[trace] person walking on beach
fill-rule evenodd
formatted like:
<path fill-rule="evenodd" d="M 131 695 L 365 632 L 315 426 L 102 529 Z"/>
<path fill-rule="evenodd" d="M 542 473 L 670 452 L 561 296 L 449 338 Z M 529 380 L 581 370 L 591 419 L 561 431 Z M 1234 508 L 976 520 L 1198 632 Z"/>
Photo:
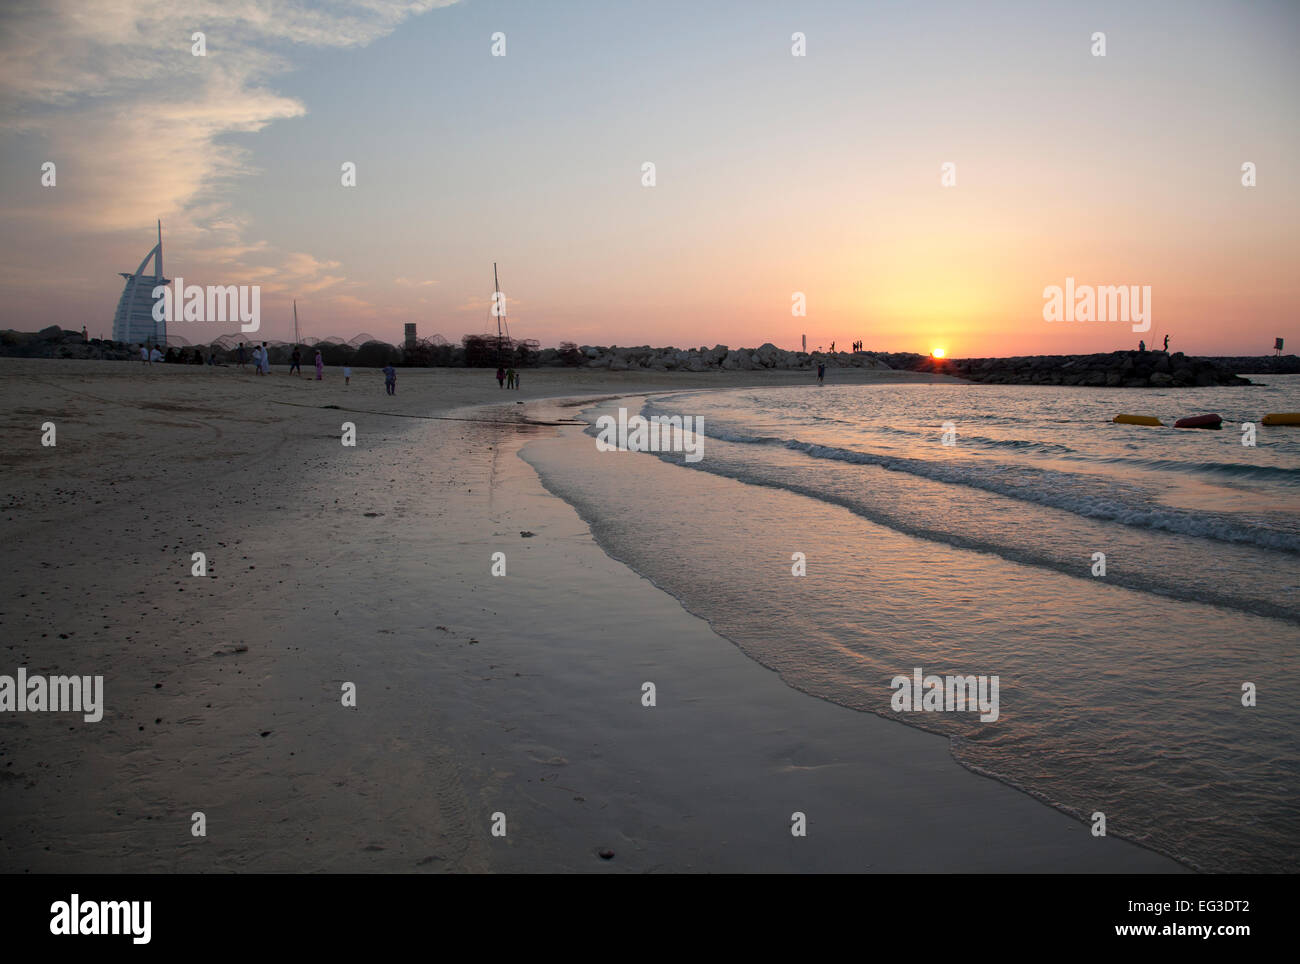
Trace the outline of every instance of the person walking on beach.
<path fill-rule="evenodd" d="M 819 385 L 824 383 L 825 367 L 824 362 L 819 362 L 817 370 L 817 380 Z"/>
<path fill-rule="evenodd" d="M 390 361 L 382 370 L 385 377 L 386 394 L 391 395 L 396 395 L 396 371 Z"/>
<path fill-rule="evenodd" d="M 514 378 L 514 387 L 517 391 L 520 386 L 520 372 L 516 371 Z"/>
<path fill-rule="evenodd" d="M 244 343 L 239 343 L 237 350 L 237 367 L 241 369 L 244 367 L 246 361 Z"/>
<path fill-rule="evenodd" d="M 511 368 L 506 371 L 506 387 L 513 389 L 515 385 L 516 374 L 515 369 Z"/>
<path fill-rule="evenodd" d="M 299 376 L 302 376 L 300 363 L 301 359 L 301 353 L 299 347 L 295 346 L 291 355 L 291 366 L 289 374 L 293 374 L 295 370 L 298 372 Z"/>
<path fill-rule="evenodd" d="M 262 369 L 264 374 L 268 375 L 271 373 L 269 357 L 269 348 L 268 343 L 264 342 L 262 344 Z"/>
<path fill-rule="evenodd" d="M 345 379 L 345 386 L 350 385 L 351 370 L 350 366 L 345 365 L 343 368 L 343 376 Z"/>
<path fill-rule="evenodd" d="M 499 366 L 496 373 L 496 378 L 499 384 L 499 387 L 504 388 L 504 382 L 506 375 L 505 369 Z"/>
<path fill-rule="evenodd" d="M 322 380 L 323 370 L 323 358 L 320 350 L 317 350 L 315 354 L 315 360 L 316 380 Z"/>

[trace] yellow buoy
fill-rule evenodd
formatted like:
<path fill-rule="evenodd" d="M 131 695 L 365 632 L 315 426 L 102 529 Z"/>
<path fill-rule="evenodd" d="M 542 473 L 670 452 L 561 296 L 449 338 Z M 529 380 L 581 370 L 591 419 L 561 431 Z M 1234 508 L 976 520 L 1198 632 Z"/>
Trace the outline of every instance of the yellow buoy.
<path fill-rule="evenodd" d="M 1113 422 L 1117 423 L 1156 426 L 1164 425 L 1157 417 L 1126 414 L 1121 414 L 1114 417 Z"/>
<path fill-rule="evenodd" d="M 1300 425 L 1300 413 L 1291 412 L 1293 413 L 1271 413 L 1264 416 L 1262 420 L 1262 424 L 1267 426 L 1272 425 Z"/>

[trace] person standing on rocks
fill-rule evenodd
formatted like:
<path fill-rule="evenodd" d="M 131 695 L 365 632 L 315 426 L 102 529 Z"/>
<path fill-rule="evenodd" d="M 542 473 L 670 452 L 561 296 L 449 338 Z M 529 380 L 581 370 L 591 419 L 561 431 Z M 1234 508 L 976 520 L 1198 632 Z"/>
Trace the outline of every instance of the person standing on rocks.
<path fill-rule="evenodd" d="M 1169 346 L 1169 337 L 1170 337 L 1167 333 L 1164 337 L 1163 349 L 1167 354 Z"/>

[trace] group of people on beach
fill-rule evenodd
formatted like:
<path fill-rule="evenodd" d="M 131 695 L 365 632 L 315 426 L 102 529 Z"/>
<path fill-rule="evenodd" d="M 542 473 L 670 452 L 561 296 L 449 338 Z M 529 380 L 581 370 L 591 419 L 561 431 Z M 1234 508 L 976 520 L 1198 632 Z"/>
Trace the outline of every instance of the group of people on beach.
<path fill-rule="evenodd" d="M 237 368 L 242 369 L 251 362 L 254 370 L 259 376 L 271 374 L 269 345 L 265 342 L 253 345 L 250 352 L 242 341 L 236 348 Z M 141 345 L 140 356 L 142 363 L 147 364 L 172 360 L 171 355 L 176 349 L 169 349 L 169 355 L 165 356 L 158 346 Z M 385 378 L 385 388 L 388 395 L 396 395 L 396 369 L 390 361 L 382 370 Z M 291 353 L 289 374 L 297 373 L 301 377 L 302 352 L 296 345 Z M 323 380 L 324 364 L 322 352 L 318 348 L 315 352 L 314 364 L 317 381 Z M 344 365 L 342 369 L 345 385 L 350 385 L 352 371 L 350 366 Z M 210 349 L 206 364 L 218 365 L 215 349 Z M 203 363 L 203 357 L 200 349 L 195 349 L 196 363 Z M 511 368 L 512 387 L 517 387 L 518 375 Z M 503 379 L 506 373 L 498 372 L 498 378 Z"/>
<path fill-rule="evenodd" d="M 252 361 L 258 374 L 270 374 L 269 348 L 264 341 L 260 346 L 256 344 L 252 351 Z M 385 388 L 388 395 L 396 395 L 396 370 L 390 361 L 382 370 L 385 377 Z M 299 346 L 294 346 L 290 359 L 290 374 L 302 375 L 301 365 L 302 355 Z M 322 352 L 317 348 L 314 359 L 315 381 L 323 380 L 324 364 Z M 239 343 L 237 350 L 237 364 L 241 369 L 246 363 L 244 343 Z M 342 369 L 345 385 L 350 385 L 352 371 L 350 366 L 344 365 Z"/>
<path fill-rule="evenodd" d="M 519 385 L 520 375 L 514 368 L 506 369 L 502 367 L 498 367 L 496 374 L 496 378 L 500 387 L 505 388 L 519 389 Z"/>
<path fill-rule="evenodd" d="M 270 366 L 269 347 L 266 341 L 252 347 L 251 358 L 255 372 L 259 375 L 269 375 L 271 371 Z M 301 364 L 302 355 L 299 346 L 294 346 L 291 356 L 289 374 L 302 375 Z M 323 380 L 324 361 L 320 349 L 315 352 L 314 362 L 317 380 Z M 242 369 L 247 362 L 244 343 L 239 343 L 237 350 L 237 367 Z M 344 366 L 345 383 L 350 383 L 351 369 Z"/>
<path fill-rule="evenodd" d="M 269 349 L 265 341 L 259 345 L 254 345 L 252 352 L 252 360 L 255 372 L 260 376 L 270 374 Z M 239 342 L 237 353 L 238 368 L 243 368 L 246 362 L 244 344 Z"/>
<path fill-rule="evenodd" d="M 159 346 L 140 345 L 140 359 L 143 364 L 164 363 L 216 366 L 220 364 L 215 348 L 208 348 L 206 356 L 202 347 L 187 348 L 168 347 L 165 354 Z"/>

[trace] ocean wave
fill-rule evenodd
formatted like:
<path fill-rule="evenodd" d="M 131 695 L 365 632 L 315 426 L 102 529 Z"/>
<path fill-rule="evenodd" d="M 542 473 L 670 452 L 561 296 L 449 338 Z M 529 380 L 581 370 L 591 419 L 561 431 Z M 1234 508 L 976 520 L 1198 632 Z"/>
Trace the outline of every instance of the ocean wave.
<path fill-rule="evenodd" d="M 1249 545 L 1280 552 L 1300 555 L 1300 535 L 1263 526 L 1247 524 L 1208 512 L 1192 512 L 1115 498 L 1117 484 L 1111 480 L 1023 465 L 1009 465 L 985 461 L 933 461 L 859 451 L 777 436 L 755 436 L 726 425 L 706 422 L 705 436 L 738 444 L 780 446 L 819 459 L 875 466 L 945 484 L 958 485 L 1068 512 L 1084 518 L 1223 542 Z M 1243 474 L 1270 467 L 1247 467 Z M 1231 463 L 1221 463 L 1222 471 L 1230 471 Z M 1107 495 L 1092 494 L 1089 490 L 1105 490 Z M 1286 474 L 1285 469 L 1270 470 Z"/>

